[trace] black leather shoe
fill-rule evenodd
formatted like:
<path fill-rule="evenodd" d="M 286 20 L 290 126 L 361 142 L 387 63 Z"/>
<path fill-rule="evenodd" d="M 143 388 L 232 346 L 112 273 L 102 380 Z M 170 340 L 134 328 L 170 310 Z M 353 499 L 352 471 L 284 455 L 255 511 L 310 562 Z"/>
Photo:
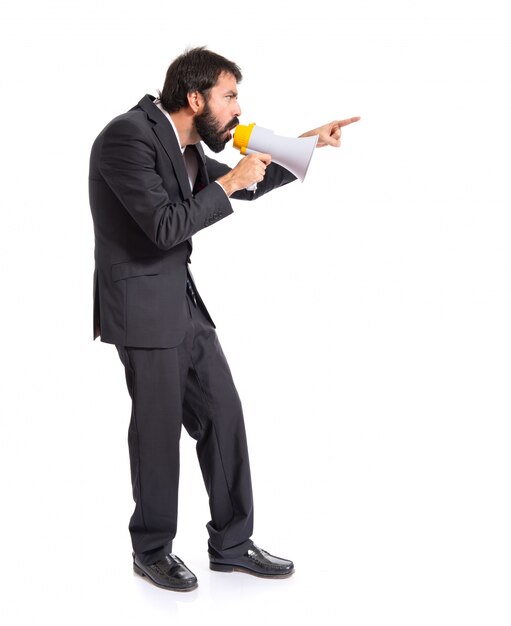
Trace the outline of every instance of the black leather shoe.
<path fill-rule="evenodd" d="M 177 591 L 189 591 L 194 589 L 198 586 L 196 577 L 185 565 L 182 560 L 173 554 L 167 554 L 163 559 L 159 560 L 153 564 L 147 565 L 142 564 L 137 558 L 133 553 L 133 571 L 143 577 L 147 577 L 151 583 L 162 588 Z"/>
<path fill-rule="evenodd" d="M 210 566 L 211 570 L 223 572 L 242 572 L 261 577 L 268 578 L 288 578 L 294 571 L 294 565 L 292 561 L 276 557 L 259 548 L 254 544 L 245 554 L 239 557 L 227 557 L 223 558 L 218 552 L 214 551 L 210 548 L 209 552 Z"/>

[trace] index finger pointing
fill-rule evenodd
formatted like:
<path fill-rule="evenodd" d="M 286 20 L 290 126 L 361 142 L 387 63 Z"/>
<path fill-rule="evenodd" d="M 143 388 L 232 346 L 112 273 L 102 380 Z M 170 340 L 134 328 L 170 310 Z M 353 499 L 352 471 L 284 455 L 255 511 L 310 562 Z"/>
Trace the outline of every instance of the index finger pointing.
<path fill-rule="evenodd" d="M 337 122 L 339 126 L 339 127 L 343 127 L 347 125 L 351 124 L 360 120 L 361 118 L 360 116 L 356 116 L 343 120 L 341 120 Z"/>

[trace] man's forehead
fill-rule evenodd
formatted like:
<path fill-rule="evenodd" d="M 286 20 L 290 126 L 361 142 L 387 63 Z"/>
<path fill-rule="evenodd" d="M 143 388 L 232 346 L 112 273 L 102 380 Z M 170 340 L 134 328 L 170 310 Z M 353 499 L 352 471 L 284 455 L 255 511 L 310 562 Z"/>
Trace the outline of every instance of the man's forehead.
<path fill-rule="evenodd" d="M 224 92 L 229 92 L 235 95 L 238 95 L 237 89 L 237 85 L 236 78 L 231 74 L 226 72 L 222 72 L 219 76 L 216 83 L 215 88 L 216 88 Z"/>

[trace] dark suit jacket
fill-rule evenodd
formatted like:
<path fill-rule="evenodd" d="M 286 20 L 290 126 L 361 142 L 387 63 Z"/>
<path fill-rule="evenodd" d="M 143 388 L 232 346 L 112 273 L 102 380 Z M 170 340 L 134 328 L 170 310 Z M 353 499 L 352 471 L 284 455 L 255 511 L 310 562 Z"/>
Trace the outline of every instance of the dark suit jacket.
<path fill-rule="evenodd" d="M 168 120 L 153 102 L 154 98 L 146 94 L 135 107 L 111 121 L 102 131 L 93 144 L 90 161 L 89 192 L 95 235 L 94 311 L 94 339 L 100 335 L 102 341 L 126 346 L 153 348 L 166 348 L 178 345 L 183 339 L 187 322 L 186 297 L 187 265 L 192 249 L 191 236 L 233 212 L 231 202 L 221 187 L 213 181 L 227 173 L 231 168 L 206 156 L 200 144 L 195 145 L 199 166 L 196 186 L 192 194 L 182 154 L 175 134 Z M 250 200 L 295 179 L 291 173 L 276 164 L 271 164 L 267 169 L 264 181 L 258 184 L 257 192 L 239 191 L 231 197 Z"/>

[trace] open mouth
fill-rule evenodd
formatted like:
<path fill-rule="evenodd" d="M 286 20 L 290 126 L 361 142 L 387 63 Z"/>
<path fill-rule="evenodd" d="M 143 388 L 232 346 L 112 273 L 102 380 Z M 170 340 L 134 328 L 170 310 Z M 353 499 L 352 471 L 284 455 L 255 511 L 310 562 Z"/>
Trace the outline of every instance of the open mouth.
<path fill-rule="evenodd" d="M 227 136 L 228 134 L 229 139 L 232 139 L 233 135 L 232 131 L 235 129 L 239 122 L 235 122 L 231 127 L 226 130 Z"/>

